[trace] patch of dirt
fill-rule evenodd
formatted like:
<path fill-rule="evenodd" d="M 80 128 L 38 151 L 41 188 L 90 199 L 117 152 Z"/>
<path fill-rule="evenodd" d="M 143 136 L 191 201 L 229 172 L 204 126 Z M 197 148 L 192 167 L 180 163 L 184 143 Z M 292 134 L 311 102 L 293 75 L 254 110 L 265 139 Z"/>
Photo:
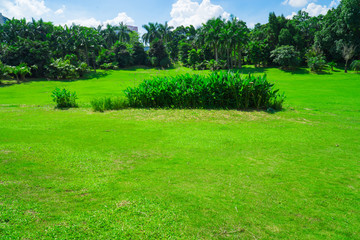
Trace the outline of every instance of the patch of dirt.
<path fill-rule="evenodd" d="M 123 201 L 116 203 L 116 207 L 119 208 L 125 207 L 131 204 L 131 202 L 129 201 L 123 200 L 125 201 Z"/>
<path fill-rule="evenodd" d="M 13 153 L 13 151 L 7 150 L 0 150 L 0 154 L 3 154 L 7 155 L 11 153 Z"/>

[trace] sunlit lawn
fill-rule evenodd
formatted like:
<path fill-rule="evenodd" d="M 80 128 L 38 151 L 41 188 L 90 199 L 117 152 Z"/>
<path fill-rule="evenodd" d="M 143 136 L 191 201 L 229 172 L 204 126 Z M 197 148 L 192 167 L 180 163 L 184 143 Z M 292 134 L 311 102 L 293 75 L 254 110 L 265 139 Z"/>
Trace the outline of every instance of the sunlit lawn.
<path fill-rule="evenodd" d="M 360 74 L 336 72 L 318 75 L 303 69 L 293 72 L 285 72 L 274 68 L 256 69 L 248 66 L 243 69 L 245 74 L 252 72 L 265 73 L 287 96 L 284 111 L 274 114 L 258 111 L 247 112 L 220 110 L 164 110 L 132 109 L 102 113 L 92 113 L 89 102 L 94 97 L 123 95 L 122 90 L 154 75 L 172 75 L 192 71 L 183 68 L 164 71 L 149 69 L 124 70 L 98 74 L 93 78 L 75 81 L 35 81 L 0 87 L 0 239 L 40 239 L 44 238 L 75 239 L 110 239 L 117 238 L 144 239 L 175 238 L 194 239 L 225 238 L 262 239 L 360 239 L 360 211 Z M 80 109 L 55 110 L 50 95 L 55 86 L 78 92 Z"/>

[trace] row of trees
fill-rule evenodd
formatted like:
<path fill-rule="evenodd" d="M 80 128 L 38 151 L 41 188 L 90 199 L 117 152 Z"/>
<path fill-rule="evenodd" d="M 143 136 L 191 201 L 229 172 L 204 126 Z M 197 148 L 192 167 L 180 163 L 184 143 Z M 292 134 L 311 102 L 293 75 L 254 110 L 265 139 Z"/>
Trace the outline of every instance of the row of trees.
<path fill-rule="evenodd" d="M 19 20 L 13 19 L 0 26 L 0 60 L 7 66 L 13 67 L 20 66 L 29 66 L 30 74 L 36 77 L 54 77 L 61 78 L 81 76 L 83 71 L 88 68 L 119 68 L 135 65 L 146 65 L 158 67 L 167 67 L 176 62 L 199 69 L 241 68 L 243 63 L 266 66 L 280 65 L 286 67 L 298 64 L 308 64 L 314 71 L 323 68 L 325 64 L 330 62 L 331 67 L 337 64 L 344 64 L 347 70 L 347 64 L 360 57 L 360 0 L 342 0 L 338 7 L 329 11 L 325 16 L 310 17 L 308 13 L 301 11 L 290 20 L 270 12 L 268 23 L 255 25 L 253 29 L 249 29 L 244 22 L 233 16 L 228 20 L 217 18 L 211 19 L 197 29 L 193 26 L 173 28 L 167 24 L 150 23 L 143 26 L 146 31 L 140 42 L 138 33 L 130 31 L 126 25 L 121 23 L 117 26 L 108 25 L 91 28 L 75 25 L 69 26 L 56 26 L 49 22 Z M 150 46 L 150 50 L 145 53 L 143 43 Z M 73 74 L 66 74 L 69 70 Z"/>
<path fill-rule="evenodd" d="M 240 68 L 244 62 L 250 64 L 267 66 L 280 65 L 285 67 L 308 64 L 314 70 L 321 70 L 327 63 L 332 67 L 336 64 L 345 65 L 345 71 L 349 62 L 360 57 L 360 0 L 342 0 L 338 7 L 329 11 L 325 16 L 310 17 L 305 11 L 299 11 L 292 19 L 288 19 L 283 16 L 276 16 L 275 13 L 270 13 L 268 23 L 255 25 L 253 29 L 249 29 L 244 22 L 233 16 L 229 21 L 219 18 L 209 20 L 199 28 L 181 26 L 173 29 L 166 24 L 149 23 L 143 26 L 147 32 L 143 37 L 144 42 L 151 45 L 152 41 L 159 39 L 163 41 L 173 61 L 179 61 L 186 65 L 199 68 L 203 68 L 205 64 L 214 63 L 220 65 L 217 67 Z"/>

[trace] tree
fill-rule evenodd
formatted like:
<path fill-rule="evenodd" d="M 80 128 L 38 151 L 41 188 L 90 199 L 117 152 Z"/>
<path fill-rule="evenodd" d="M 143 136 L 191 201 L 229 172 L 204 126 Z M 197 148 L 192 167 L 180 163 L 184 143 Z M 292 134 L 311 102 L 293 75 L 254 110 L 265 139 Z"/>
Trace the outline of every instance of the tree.
<path fill-rule="evenodd" d="M 186 65 L 188 62 L 188 56 L 189 52 L 192 48 L 191 44 L 186 41 L 181 41 L 179 44 L 179 59 L 182 63 Z"/>
<path fill-rule="evenodd" d="M 205 45 L 206 45 L 210 46 L 213 50 L 215 55 L 215 60 L 218 61 L 218 55 L 221 38 L 220 33 L 224 25 L 224 21 L 220 18 L 214 18 L 207 21 L 206 24 L 203 24 L 202 34 L 204 34 L 205 41 Z"/>
<path fill-rule="evenodd" d="M 162 40 L 156 40 L 154 41 L 153 41 L 150 47 L 149 54 L 151 61 L 152 65 L 156 67 L 161 67 L 165 68 L 170 66 L 171 63 L 167 52 Z"/>
<path fill-rule="evenodd" d="M 279 46 L 280 45 L 292 45 L 293 39 L 293 38 L 289 30 L 285 28 L 283 28 L 283 30 L 282 28 L 278 37 Z"/>
<path fill-rule="evenodd" d="M 105 30 L 101 31 L 102 36 L 104 40 L 105 44 L 108 49 L 111 48 L 116 41 L 119 40 L 117 35 L 116 32 L 116 28 L 109 24 L 107 24 Z"/>
<path fill-rule="evenodd" d="M 198 64 L 200 60 L 201 50 L 199 50 L 193 49 L 189 51 L 188 58 L 188 63 L 194 70 L 197 64 Z"/>
<path fill-rule="evenodd" d="M 160 37 L 160 39 L 164 42 L 165 46 L 170 40 L 171 36 L 171 31 L 173 28 L 173 27 L 168 25 L 168 22 L 165 22 L 165 24 L 159 24 L 158 26 L 158 30 Z"/>
<path fill-rule="evenodd" d="M 14 74 L 17 80 L 17 83 L 20 83 L 20 80 L 23 81 L 25 80 L 26 75 L 31 75 L 31 68 L 26 65 L 25 63 L 21 63 L 21 64 L 17 66 L 13 66 L 9 67 L 9 70 L 8 70 L 10 74 Z"/>
<path fill-rule="evenodd" d="M 144 46 L 139 42 L 135 42 L 133 46 L 132 53 L 131 57 L 132 55 L 133 63 L 136 65 L 146 65 L 148 61 L 148 57 L 144 49 Z"/>
<path fill-rule="evenodd" d="M 345 73 L 349 72 L 348 71 L 348 61 L 354 57 L 356 47 L 353 45 L 343 45 L 342 55 L 345 61 Z"/>
<path fill-rule="evenodd" d="M 274 62 L 278 64 L 283 68 L 294 67 L 298 65 L 300 60 L 299 57 L 299 52 L 297 52 L 293 46 L 288 46 L 284 45 L 286 46 L 281 46 L 272 51 L 271 52 L 271 56 L 274 60 Z"/>
<path fill-rule="evenodd" d="M 147 31 L 142 37 L 145 44 L 149 44 L 153 42 L 156 39 L 160 39 L 161 37 L 159 30 L 159 24 L 157 23 L 151 23 L 151 22 L 147 25 L 143 25 L 143 28 Z"/>
<path fill-rule="evenodd" d="M 313 46 L 311 49 L 310 48 L 306 54 L 306 57 L 308 65 L 308 66 L 311 70 L 312 71 L 322 71 L 326 66 L 326 61 L 322 51 L 321 50 L 318 46 Z"/>
<path fill-rule="evenodd" d="M 118 30 L 118 36 L 120 41 L 123 42 L 129 42 L 130 40 L 130 31 L 128 27 L 122 22 L 121 22 L 118 27 L 117 32 Z"/>

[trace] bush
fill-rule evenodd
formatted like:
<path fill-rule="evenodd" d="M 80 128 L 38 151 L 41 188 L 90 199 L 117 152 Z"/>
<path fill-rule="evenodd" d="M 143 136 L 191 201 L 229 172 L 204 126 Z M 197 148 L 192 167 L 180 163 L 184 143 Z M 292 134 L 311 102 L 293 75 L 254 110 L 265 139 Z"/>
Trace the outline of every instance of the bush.
<path fill-rule="evenodd" d="M 116 66 L 119 65 L 115 62 L 113 63 L 105 63 L 101 65 L 100 66 L 101 69 L 107 70 L 111 69 L 116 70 L 120 67 Z"/>
<path fill-rule="evenodd" d="M 294 67 L 298 65 L 300 61 L 300 56 L 299 52 L 295 51 L 295 48 L 292 46 L 288 46 L 284 45 L 286 46 L 281 46 L 272 51 L 271 52 L 271 56 L 274 60 L 273 61 L 278 64 L 282 67 L 285 68 Z"/>
<path fill-rule="evenodd" d="M 211 61 L 206 61 L 206 65 L 207 69 L 214 71 L 216 70 L 225 69 L 226 67 L 226 61 L 222 60 L 217 61 L 213 59 L 209 60 Z"/>
<path fill-rule="evenodd" d="M 350 67 L 352 70 L 357 72 L 357 74 L 360 70 L 360 60 L 354 60 L 350 66 Z"/>
<path fill-rule="evenodd" d="M 319 47 L 313 46 L 313 47 L 309 49 L 307 53 L 305 55 L 308 66 L 311 70 L 312 71 L 316 72 L 321 71 L 325 69 L 326 65 L 325 57 L 323 53 L 320 49 Z"/>
<path fill-rule="evenodd" d="M 89 68 L 87 64 L 83 62 L 79 63 L 74 63 L 78 65 L 74 65 L 71 63 L 72 59 L 70 59 L 71 55 L 67 55 L 67 57 L 54 60 L 54 59 L 51 60 L 51 64 L 47 67 L 47 77 L 55 79 L 65 79 L 78 78 L 83 76 L 85 72 L 89 71 Z"/>
<path fill-rule="evenodd" d="M 193 49 L 189 51 L 188 56 L 188 65 L 191 66 L 194 70 L 198 64 L 199 64 L 201 56 L 201 50 L 200 50 Z"/>
<path fill-rule="evenodd" d="M 27 64 L 23 63 L 19 64 L 21 65 L 15 66 L 8 66 L 7 68 L 8 74 L 13 74 L 16 78 L 16 79 L 19 84 L 21 79 L 21 81 L 25 81 L 26 74 L 27 75 L 31 75 L 31 67 L 28 67 Z"/>
<path fill-rule="evenodd" d="M 94 99 L 91 101 L 91 105 L 94 111 L 103 112 L 107 110 L 118 110 L 128 108 L 129 106 L 127 99 L 123 97 L 109 98 L 111 97 L 103 97 L 105 98 L 100 98 Z"/>
<path fill-rule="evenodd" d="M 64 88 L 65 89 L 59 90 L 61 89 L 57 88 L 52 92 L 51 98 L 52 97 L 54 102 L 56 102 L 56 108 L 62 109 L 63 108 L 67 108 L 78 107 L 76 101 L 78 98 L 75 91 L 72 93 Z"/>
<path fill-rule="evenodd" d="M 334 67 L 338 66 L 337 65 L 333 60 L 331 63 L 330 61 L 327 65 L 330 67 L 331 71 L 334 71 Z"/>
<path fill-rule="evenodd" d="M 326 65 L 325 57 L 319 56 L 315 56 L 317 57 L 312 57 L 307 60 L 308 64 L 308 66 L 311 70 L 312 71 L 316 72 L 321 71 L 325 69 Z"/>
<path fill-rule="evenodd" d="M 124 91 L 129 101 L 130 107 L 143 108 L 212 108 L 235 109 L 265 109 L 270 107 L 281 109 L 284 98 L 279 95 L 277 90 L 273 89 L 274 85 L 268 82 L 266 75 L 257 77 L 250 75 L 245 77 L 237 72 L 214 72 L 206 76 L 186 74 L 172 77 L 156 77 L 151 80 L 146 80 L 137 87 L 133 88 L 129 88 Z"/>

